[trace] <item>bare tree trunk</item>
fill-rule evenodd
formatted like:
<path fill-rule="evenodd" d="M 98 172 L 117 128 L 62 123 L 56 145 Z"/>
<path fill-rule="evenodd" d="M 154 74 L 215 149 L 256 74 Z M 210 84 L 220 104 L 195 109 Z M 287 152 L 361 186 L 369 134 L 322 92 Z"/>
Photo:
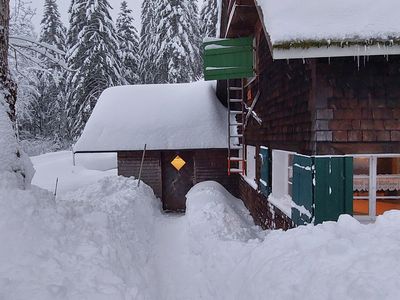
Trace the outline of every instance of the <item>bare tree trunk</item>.
<path fill-rule="evenodd" d="M 15 120 L 15 105 L 16 101 L 17 91 L 15 83 L 11 79 L 9 74 L 8 63 L 8 57 L 9 35 L 9 23 L 10 13 L 9 0 L 0 0 L 0 90 L 5 90 L 5 99 L 9 107 L 8 114 L 13 123 Z"/>

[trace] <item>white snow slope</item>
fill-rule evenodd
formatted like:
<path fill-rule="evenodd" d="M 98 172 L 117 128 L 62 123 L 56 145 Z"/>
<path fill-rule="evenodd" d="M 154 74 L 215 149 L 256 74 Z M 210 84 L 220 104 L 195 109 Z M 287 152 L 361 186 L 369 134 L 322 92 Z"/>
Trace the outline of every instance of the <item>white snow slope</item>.
<path fill-rule="evenodd" d="M 108 151 L 131 150 L 142 150 L 146 143 L 148 150 L 186 149 L 227 148 L 227 119 L 228 115 L 226 109 L 217 99 L 214 88 L 214 83 L 201 81 L 191 83 L 124 86 L 109 88 L 102 93 L 90 118 L 80 138 L 74 147 L 74 152 L 85 151 Z"/>
<path fill-rule="evenodd" d="M 264 16 L 264 22 L 271 39 L 272 44 L 278 44 L 286 42 L 308 40 L 361 40 L 378 39 L 389 40 L 393 38 L 400 38 L 400 19 L 397 12 L 400 11 L 400 1 L 396 0 L 383 0 L 379 1 L 373 0 L 303 0 L 300 2 L 297 0 L 257 0 L 262 9 Z"/>
<path fill-rule="evenodd" d="M 65 194 L 55 202 L 51 194 L 36 187 L 23 191 L 3 184 L 0 190 L 0 299 L 211 299 L 398 299 L 400 279 L 400 234 L 400 212 L 391 211 L 380 217 L 375 224 L 362 225 L 349 216 L 342 216 L 338 223 L 329 222 L 322 225 L 302 227 L 287 232 L 277 231 L 266 233 L 253 225 L 247 212 L 240 200 L 234 198 L 217 183 L 207 182 L 195 186 L 188 195 L 186 216 L 161 214 L 160 204 L 149 187 L 142 185 L 139 189 L 135 180 L 112 176 Z M 87 176 L 80 172 L 70 176 Z"/>

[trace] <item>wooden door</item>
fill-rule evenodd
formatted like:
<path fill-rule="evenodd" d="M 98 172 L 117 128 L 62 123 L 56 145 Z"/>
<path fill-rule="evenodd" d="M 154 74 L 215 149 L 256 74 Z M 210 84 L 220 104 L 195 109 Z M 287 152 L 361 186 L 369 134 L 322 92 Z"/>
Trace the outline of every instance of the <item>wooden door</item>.
<path fill-rule="evenodd" d="M 162 153 L 162 174 L 163 192 L 162 201 L 164 210 L 169 211 L 183 212 L 186 208 L 186 195 L 193 186 L 194 184 L 194 165 L 193 152 L 189 151 L 166 151 Z"/>

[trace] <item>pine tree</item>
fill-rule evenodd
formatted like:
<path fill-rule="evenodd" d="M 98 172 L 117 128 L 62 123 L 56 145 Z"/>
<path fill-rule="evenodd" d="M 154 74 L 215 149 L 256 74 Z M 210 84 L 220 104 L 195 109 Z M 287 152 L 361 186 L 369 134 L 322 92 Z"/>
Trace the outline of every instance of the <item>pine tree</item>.
<path fill-rule="evenodd" d="M 142 83 L 147 84 L 155 83 L 154 78 L 155 73 L 156 69 L 154 61 L 156 50 L 156 40 L 155 33 L 156 29 L 155 20 L 155 16 L 154 12 L 156 3 L 157 0 L 143 0 L 142 5 L 141 22 L 140 45 L 140 57 L 139 72 Z"/>
<path fill-rule="evenodd" d="M 216 30 L 218 19 L 218 5 L 217 0 L 205 0 L 203 4 L 200 12 L 201 34 L 202 38 L 207 37 L 216 37 Z"/>
<path fill-rule="evenodd" d="M 126 0 L 121 3 L 120 12 L 116 23 L 119 45 L 119 54 L 121 59 L 122 65 L 122 74 L 126 81 L 130 84 L 137 84 L 139 81 L 139 39 L 137 31 L 133 23 L 132 10 L 128 8 Z"/>
<path fill-rule="evenodd" d="M 64 111 L 65 103 L 65 71 L 57 64 L 45 57 L 42 57 L 46 70 L 39 72 L 38 76 L 39 80 L 39 87 L 38 85 L 39 97 L 35 102 L 33 108 L 37 115 L 34 120 L 40 130 L 39 134 L 43 137 L 50 138 L 55 141 L 60 142 L 64 135 L 65 121 L 66 119 Z M 65 52 L 66 48 L 66 30 L 61 21 L 60 15 L 57 4 L 55 0 L 45 0 L 43 18 L 41 22 L 41 32 L 39 41 L 52 46 L 61 51 Z"/>
<path fill-rule="evenodd" d="M 69 137 L 74 140 L 80 135 L 100 95 L 106 88 L 125 83 L 121 75 L 121 64 L 118 53 L 118 44 L 116 31 L 109 12 L 111 7 L 107 0 L 74 0 L 71 6 L 70 26 L 68 36 L 67 62 L 69 69 L 73 70 L 68 77 L 68 109 L 67 107 Z"/>
<path fill-rule="evenodd" d="M 196 1 L 182 0 L 157 0 L 155 8 L 155 15 L 157 18 L 155 24 L 157 24 L 155 36 L 157 37 L 156 44 L 156 51 L 155 60 L 158 71 L 155 75 L 155 82 L 160 83 L 177 83 L 194 81 L 200 77 L 201 70 L 200 66 L 201 62 L 200 51 L 200 35 L 197 10 L 196 5 Z"/>

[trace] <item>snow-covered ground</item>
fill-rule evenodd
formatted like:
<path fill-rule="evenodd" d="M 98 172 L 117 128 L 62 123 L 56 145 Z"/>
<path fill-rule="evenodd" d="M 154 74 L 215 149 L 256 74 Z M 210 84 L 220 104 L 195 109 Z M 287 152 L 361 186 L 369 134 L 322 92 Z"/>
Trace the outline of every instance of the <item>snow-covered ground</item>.
<path fill-rule="evenodd" d="M 105 176 L 95 182 L 87 182 L 92 173 L 82 165 L 73 168 L 65 162 L 71 159 L 69 152 L 42 155 L 33 159 L 37 171 L 34 181 L 43 187 L 50 187 L 54 177 L 63 177 L 69 184 L 55 201 L 52 193 L 36 187 L 25 191 L 0 184 L 0 299 L 217 299 L 398 299 L 400 280 L 400 212 L 390 212 L 379 218 L 375 224 L 362 225 L 349 216 L 343 216 L 338 223 L 329 222 L 322 225 L 301 227 L 287 232 L 264 232 L 254 225 L 240 200 L 234 198 L 217 183 L 209 182 L 199 184 L 188 193 L 187 215 L 166 215 L 161 212 L 160 203 L 148 186 L 142 184 L 139 189 L 135 180 L 97 171 Z M 88 158 L 93 169 L 93 160 Z"/>
<path fill-rule="evenodd" d="M 116 154 L 77 154 L 75 157 L 75 166 L 73 166 L 73 154 L 69 151 L 61 151 L 59 152 L 49 153 L 31 158 L 36 170 L 32 183 L 33 184 L 53 192 L 55 191 L 56 182 L 58 177 L 58 183 L 57 194 L 63 194 L 65 193 L 98 181 L 103 178 L 117 174 L 117 161 Z"/>

